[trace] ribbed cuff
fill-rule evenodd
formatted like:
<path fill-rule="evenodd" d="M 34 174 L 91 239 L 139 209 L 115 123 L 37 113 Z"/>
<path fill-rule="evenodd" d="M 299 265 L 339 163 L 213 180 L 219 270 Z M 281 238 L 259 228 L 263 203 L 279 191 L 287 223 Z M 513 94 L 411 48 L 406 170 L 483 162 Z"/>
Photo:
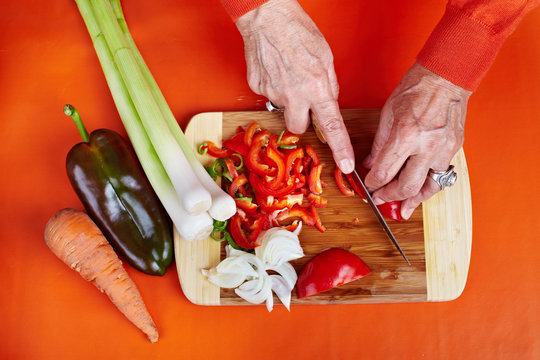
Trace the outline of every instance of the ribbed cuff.
<path fill-rule="evenodd" d="M 445 13 L 420 52 L 417 57 L 417 61 L 428 69 L 455 84 L 467 90 L 474 91 L 493 62 L 504 41 L 504 37 L 497 34 L 488 27 L 465 14 L 462 9 L 448 5 Z"/>
<path fill-rule="evenodd" d="M 239 17 L 269 1 L 270 0 L 220 0 L 223 6 L 233 21 L 236 21 Z"/>

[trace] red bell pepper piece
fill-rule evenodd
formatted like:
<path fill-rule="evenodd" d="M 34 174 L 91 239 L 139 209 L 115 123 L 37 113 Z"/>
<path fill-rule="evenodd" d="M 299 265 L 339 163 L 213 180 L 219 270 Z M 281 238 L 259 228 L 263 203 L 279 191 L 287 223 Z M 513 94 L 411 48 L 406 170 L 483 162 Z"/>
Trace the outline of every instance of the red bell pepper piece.
<path fill-rule="evenodd" d="M 238 214 L 236 214 L 231 217 L 229 227 L 229 231 L 233 239 L 237 245 L 245 249 L 253 249 L 261 244 L 262 239 L 259 239 L 259 236 L 262 230 L 264 222 L 264 217 L 260 216 L 254 221 L 251 227 L 251 232 L 247 233 L 242 227 L 242 217 Z"/>
<path fill-rule="evenodd" d="M 318 156 L 315 150 L 312 146 L 308 145 L 306 145 L 306 152 L 311 159 L 312 159 L 313 165 L 314 166 L 316 166 L 320 164 L 320 161 Z"/>
<path fill-rule="evenodd" d="M 250 147 L 252 144 L 253 138 L 256 132 L 260 130 L 261 129 L 258 123 L 254 122 L 249 125 L 244 135 L 244 142 L 246 146 Z"/>
<path fill-rule="evenodd" d="M 205 141 L 206 145 L 203 145 L 201 149 L 207 149 L 207 154 L 210 154 L 209 155 L 217 158 L 221 158 L 230 157 L 231 153 L 230 150 L 217 147 L 214 143 L 210 141 Z"/>
<path fill-rule="evenodd" d="M 239 176 L 234 179 L 229 188 L 229 195 L 234 198 L 236 198 L 238 192 L 242 186 L 248 183 L 248 180 L 245 174 L 240 174 Z"/>
<path fill-rule="evenodd" d="M 321 176 L 322 168 L 324 164 L 319 163 L 318 165 L 315 165 L 315 162 L 314 162 L 311 169 L 308 180 L 309 188 L 311 192 L 317 195 L 321 194 L 323 190 L 321 181 L 320 176 Z"/>
<path fill-rule="evenodd" d="M 326 229 L 325 228 L 322 224 L 322 223 L 316 209 L 314 205 L 311 205 L 311 212 L 315 222 L 315 226 L 320 232 L 324 233 Z"/>
<path fill-rule="evenodd" d="M 244 143 L 244 136 L 245 132 L 243 131 L 234 136 L 230 139 L 223 141 L 223 146 L 228 149 L 230 149 L 231 153 L 237 153 L 243 156 L 244 157 L 246 156 L 249 150 L 249 146 Z"/>
<path fill-rule="evenodd" d="M 286 176 L 289 177 L 294 166 L 296 173 L 300 173 L 301 172 L 298 166 L 298 164 L 302 165 L 302 161 L 297 159 L 302 159 L 304 156 L 304 152 L 302 148 L 297 148 L 288 153 L 285 163 L 286 163 Z"/>
<path fill-rule="evenodd" d="M 310 203 L 314 206 L 318 208 L 322 208 L 327 207 L 327 199 L 321 196 L 322 195 L 318 195 L 311 193 L 307 195 L 307 197 Z"/>
<path fill-rule="evenodd" d="M 269 140 L 270 134 L 268 130 L 263 130 L 255 135 L 253 139 L 252 144 L 244 161 L 249 170 L 256 173 L 261 176 L 272 175 L 275 171 L 275 169 L 266 164 L 262 160 L 262 154 L 263 150 L 267 145 Z"/>
<path fill-rule="evenodd" d="M 294 134 L 286 130 L 281 136 L 281 138 L 278 145 L 296 145 L 299 141 L 299 135 Z"/>
<path fill-rule="evenodd" d="M 282 187 L 278 189 L 274 189 L 270 188 L 266 182 L 260 177 L 253 172 L 249 173 L 249 182 L 251 186 L 252 186 L 256 193 L 260 193 L 263 195 L 268 195 L 276 197 L 279 197 L 290 194 L 295 188 L 295 183 L 296 182 L 292 181 L 286 184 Z"/>
<path fill-rule="evenodd" d="M 298 298 L 302 298 L 322 292 L 363 277 L 371 272 L 367 265 L 357 256 L 346 250 L 337 248 L 331 248 L 319 254 L 307 262 L 299 275 L 297 283 L 297 294 Z"/>
<path fill-rule="evenodd" d="M 271 146 L 268 146 L 266 150 L 266 154 L 269 159 L 274 162 L 276 166 L 277 172 L 274 178 L 268 184 L 270 188 L 275 189 L 283 187 L 285 185 L 286 173 L 285 163 L 282 154 Z"/>
<path fill-rule="evenodd" d="M 257 211 L 258 207 L 258 205 L 253 202 L 252 199 L 246 198 L 235 198 L 235 202 L 238 208 L 239 208 L 243 210 L 247 213 L 252 214 Z"/>
<path fill-rule="evenodd" d="M 282 228 L 287 230 L 291 232 L 295 231 L 298 227 L 300 222 L 297 220 L 293 221 L 290 225 L 284 226 L 282 226 Z"/>
<path fill-rule="evenodd" d="M 348 186 L 345 182 L 344 177 L 343 179 L 343 174 L 337 165 L 336 168 L 334 172 L 334 176 L 338 187 L 341 192 L 345 195 L 348 196 L 353 197 L 355 193 L 353 189 Z M 351 178 L 349 178 L 350 173 L 347 176 L 349 183 L 351 182 Z"/>
<path fill-rule="evenodd" d="M 225 159 L 224 161 L 225 163 L 230 176 L 233 180 L 239 176 L 235 166 L 232 160 L 228 159 Z"/>
<path fill-rule="evenodd" d="M 238 126 L 236 130 L 237 135 L 239 133 L 244 133 L 245 131 L 242 126 Z"/>
<path fill-rule="evenodd" d="M 311 213 L 306 209 L 298 205 L 294 205 L 291 209 L 288 209 L 280 213 L 275 219 L 279 222 L 283 222 L 288 220 L 292 218 L 301 218 L 304 223 L 311 226 L 315 225 L 316 221 L 312 213 Z"/>
<path fill-rule="evenodd" d="M 396 200 L 394 201 L 388 202 L 377 206 L 382 215 L 388 218 L 398 221 L 402 221 L 401 212 L 401 201 Z M 348 181 L 354 190 L 365 200 L 366 198 L 365 192 L 359 187 L 351 174 L 346 174 Z M 359 174 L 363 179 L 369 170 L 361 168 L 359 170 Z"/>

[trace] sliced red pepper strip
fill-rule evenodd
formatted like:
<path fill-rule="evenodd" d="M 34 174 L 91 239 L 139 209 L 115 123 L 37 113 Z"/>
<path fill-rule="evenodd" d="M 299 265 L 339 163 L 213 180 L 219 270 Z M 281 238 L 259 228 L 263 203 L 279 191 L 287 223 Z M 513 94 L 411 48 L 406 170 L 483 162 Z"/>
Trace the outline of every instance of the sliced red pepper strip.
<path fill-rule="evenodd" d="M 313 217 L 315 221 L 315 226 L 320 232 L 324 233 L 326 229 L 325 228 L 322 224 L 321 220 L 316 209 L 314 205 L 311 205 L 311 210 Z"/>
<path fill-rule="evenodd" d="M 245 131 L 242 126 L 238 126 L 236 130 L 237 135 L 238 133 L 242 133 L 245 132 Z"/>
<path fill-rule="evenodd" d="M 269 159 L 274 162 L 276 166 L 277 172 L 273 180 L 268 184 L 270 188 L 275 189 L 283 187 L 285 184 L 286 174 L 285 163 L 282 155 L 277 150 L 270 146 L 268 146 L 266 150 L 266 154 Z"/>
<path fill-rule="evenodd" d="M 307 197 L 310 203 L 314 206 L 318 208 L 322 208 L 327 207 L 327 199 L 321 196 L 322 195 L 318 195 L 311 193 L 307 195 Z"/>
<path fill-rule="evenodd" d="M 251 227 L 251 233 L 246 233 L 242 227 L 242 219 L 238 214 L 234 214 L 230 220 L 229 231 L 236 244 L 241 247 L 245 249 L 253 249 L 261 244 L 262 239 L 259 239 L 259 234 L 261 233 L 264 221 L 264 218 L 261 216 L 256 219 Z"/>
<path fill-rule="evenodd" d="M 318 156 L 315 150 L 312 146 L 308 145 L 306 145 L 306 151 L 307 155 L 311 158 L 313 162 L 313 166 L 316 166 L 320 164 L 320 161 Z"/>
<path fill-rule="evenodd" d="M 232 160 L 228 159 L 225 159 L 224 161 L 225 163 L 230 176 L 233 180 L 239 176 L 235 166 Z"/>
<path fill-rule="evenodd" d="M 217 147 L 214 143 L 210 141 L 206 141 L 206 146 L 203 145 L 201 149 L 207 149 L 207 153 L 211 156 L 218 158 L 222 158 L 229 157 L 231 153 L 228 149 L 225 149 Z"/>
<path fill-rule="evenodd" d="M 263 149 L 267 146 L 270 135 L 269 130 L 263 130 L 255 135 L 251 146 L 247 155 L 244 159 L 244 161 L 249 170 L 256 173 L 261 176 L 271 175 L 275 173 L 275 169 L 266 164 L 262 160 L 262 156 Z"/>
<path fill-rule="evenodd" d="M 251 199 L 245 198 L 235 198 L 235 202 L 238 207 L 246 212 L 251 214 L 257 211 L 258 207 L 258 205 L 254 203 Z"/>
<path fill-rule="evenodd" d="M 229 188 L 229 195 L 234 198 L 237 196 L 237 192 L 241 190 L 239 189 L 244 185 L 248 183 L 248 180 L 245 174 L 241 174 L 235 178 L 231 184 Z"/>
<path fill-rule="evenodd" d="M 397 221 L 402 221 L 401 212 L 401 201 L 396 200 L 394 201 L 388 202 L 377 206 L 379 210 L 384 217 L 390 218 Z M 353 187 L 354 191 L 358 193 L 362 199 L 366 199 L 365 191 L 358 186 L 352 174 L 346 174 L 349 184 Z M 359 172 L 360 176 L 364 178 L 368 171 L 363 168 L 359 168 Z"/>
<path fill-rule="evenodd" d="M 284 226 L 282 226 L 282 228 L 291 232 L 295 231 L 298 227 L 300 222 L 298 221 L 300 220 L 296 220 L 294 221 L 290 225 Z"/>
<path fill-rule="evenodd" d="M 304 152 L 302 148 L 297 148 L 288 153 L 287 157 L 286 158 L 286 176 L 289 177 L 293 168 L 296 163 L 296 168 L 295 168 L 297 173 L 300 173 L 298 166 L 298 164 L 302 164 L 302 160 L 296 161 L 298 159 L 302 159 L 304 156 Z"/>
<path fill-rule="evenodd" d="M 314 162 L 311 169 L 308 180 L 309 188 L 311 192 L 317 195 L 321 194 L 323 190 L 321 181 L 320 176 L 321 176 L 322 168 L 324 164 L 321 164 L 315 165 L 315 162 Z"/>
<path fill-rule="evenodd" d="M 355 191 L 347 185 L 343 176 L 343 174 L 339 167 L 336 166 L 334 173 L 335 180 L 339 190 L 345 195 L 348 196 L 353 197 L 355 193 Z M 351 178 L 348 176 L 351 174 L 346 174 L 347 178 L 350 184 Z M 351 186 L 353 186 L 352 183 Z M 353 185 L 356 186 L 356 184 Z"/>
<path fill-rule="evenodd" d="M 301 218 L 304 223 L 311 226 L 314 226 L 316 221 L 312 213 L 311 213 L 306 209 L 298 205 L 294 205 L 291 209 L 288 209 L 280 213 L 275 219 L 279 222 L 286 221 L 292 218 Z"/>
<path fill-rule="evenodd" d="M 294 134 L 286 130 L 281 137 L 281 138 L 278 145 L 296 145 L 299 141 L 299 135 Z"/>
<path fill-rule="evenodd" d="M 231 152 L 238 153 L 243 156 L 245 157 L 247 154 L 249 150 L 249 146 L 244 143 L 244 136 L 245 132 L 243 131 L 234 136 L 230 139 L 223 141 L 223 146 L 226 148 L 231 150 Z"/>
<path fill-rule="evenodd" d="M 285 184 L 285 186 L 281 188 L 277 189 L 273 189 L 268 186 L 264 180 L 253 172 L 251 172 L 249 176 L 249 181 L 251 186 L 252 186 L 256 193 L 260 193 L 264 195 L 268 195 L 276 197 L 279 197 L 290 194 L 295 188 L 295 184 L 294 180 L 289 183 Z"/>
<path fill-rule="evenodd" d="M 252 144 L 253 138 L 256 132 L 260 130 L 261 129 L 258 123 L 256 122 L 252 122 L 247 129 L 244 135 L 244 142 L 249 148 Z"/>

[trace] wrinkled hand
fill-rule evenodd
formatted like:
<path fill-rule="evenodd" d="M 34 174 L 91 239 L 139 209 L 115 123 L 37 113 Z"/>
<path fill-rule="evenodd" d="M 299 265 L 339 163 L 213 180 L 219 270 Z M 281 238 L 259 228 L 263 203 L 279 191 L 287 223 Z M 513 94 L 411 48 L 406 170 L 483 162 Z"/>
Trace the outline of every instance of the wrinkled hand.
<path fill-rule="evenodd" d="M 452 158 L 461 147 L 464 140 L 464 127 L 467 105 L 471 92 L 453 84 L 416 63 L 410 69 L 384 105 L 379 125 L 370 154 L 364 161 L 364 166 L 371 169 L 366 178 L 366 187 L 376 190 L 372 195 L 375 203 L 379 204 L 394 200 L 403 200 L 401 212 L 403 218 L 408 219 L 417 206 L 440 190 L 439 186 L 427 176 L 429 169 L 446 171 Z"/>
<path fill-rule="evenodd" d="M 310 109 L 318 120 L 318 124 L 332 151 L 337 164 L 345 174 L 351 172 L 354 167 L 354 155 L 350 139 L 342 118 L 337 100 L 339 89 L 333 63 L 333 56 L 328 44 L 314 23 L 295 0 L 271 0 L 263 5 L 239 18 L 236 24 L 244 40 L 248 82 L 250 87 L 255 93 L 265 96 L 277 106 L 284 109 L 284 115 L 288 131 L 299 134 L 304 133 L 310 124 Z"/>

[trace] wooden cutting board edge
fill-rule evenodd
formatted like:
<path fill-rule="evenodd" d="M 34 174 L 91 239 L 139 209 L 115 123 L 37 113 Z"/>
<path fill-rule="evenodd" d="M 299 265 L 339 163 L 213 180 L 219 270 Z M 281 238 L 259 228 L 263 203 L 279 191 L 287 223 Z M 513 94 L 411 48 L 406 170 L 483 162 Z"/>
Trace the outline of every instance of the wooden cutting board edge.
<path fill-rule="evenodd" d="M 454 186 L 438 193 L 423 204 L 424 235 L 426 266 L 427 301 L 450 301 L 460 296 L 465 286 L 469 267 L 472 241 L 472 210 L 470 186 L 465 156 L 462 148 L 452 160 L 459 178 Z M 174 244 L 176 263 L 180 283 L 185 296 L 193 303 L 199 305 L 220 305 L 220 289 L 205 279 L 200 270 L 217 265 L 220 261 L 220 244 L 209 238 L 196 242 L 191 242 L 181 239 L 175 229 L 174 234 Z M 186 136 L 191 143 L 195 144 L 205 139 L 221 145 L 223 112 L 209 112 L 195 115 L 190 121 L 185 132 Z M 198 156 L 203 163 L 212 160 L 209 156 Z"/>

